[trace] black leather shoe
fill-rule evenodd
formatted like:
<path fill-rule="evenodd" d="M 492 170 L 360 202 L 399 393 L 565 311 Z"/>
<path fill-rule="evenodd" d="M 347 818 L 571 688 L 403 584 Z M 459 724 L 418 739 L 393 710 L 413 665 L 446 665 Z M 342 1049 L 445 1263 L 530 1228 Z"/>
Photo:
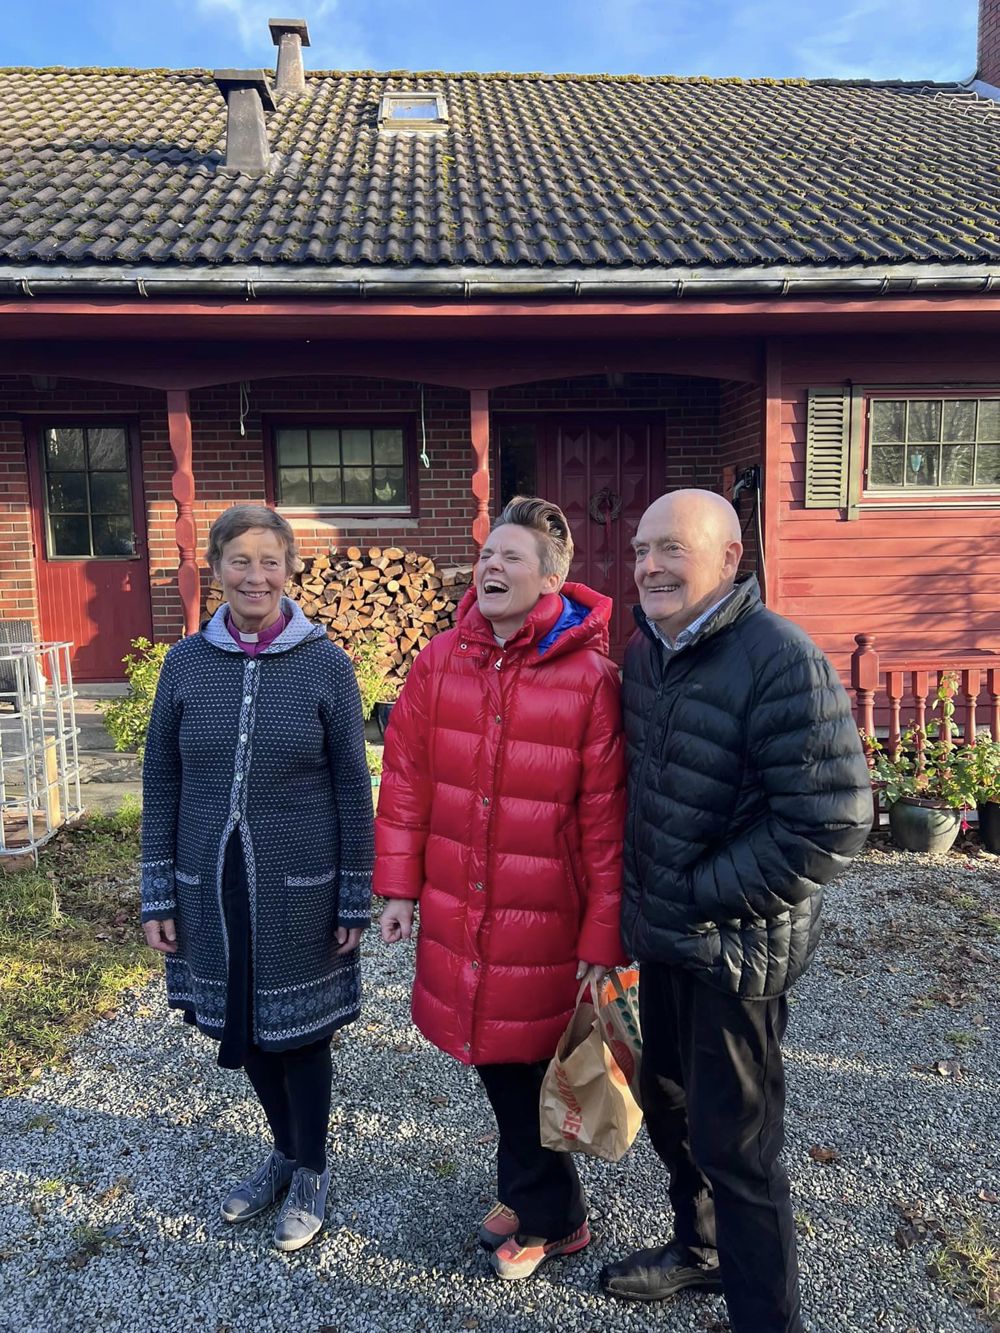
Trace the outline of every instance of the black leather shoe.
<path fill-rule="evenodd" d="M 668 1245 L 636 1251 L 622 1260 L 604 1267 L 600 1275 L 600 1287 L 606 1294 L 623 1299 L 652 1302 L 668 1299 L 687 1288 L 708 1291 L 722 1291 L 722 1286 L 718 1264 L 706 1265 L 695 1260 L 684 1246 L 675 1241 Z"/>

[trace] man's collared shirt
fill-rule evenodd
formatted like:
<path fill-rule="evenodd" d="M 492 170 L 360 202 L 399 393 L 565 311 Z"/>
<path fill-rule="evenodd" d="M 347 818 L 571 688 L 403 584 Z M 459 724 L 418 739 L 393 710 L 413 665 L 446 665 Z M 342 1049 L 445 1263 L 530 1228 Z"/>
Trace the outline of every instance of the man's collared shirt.
<path fill-rule="evenodd" d="M 736 591 L 735 587 L 678 633 L 676 639 L 672 640 L 660 630 L 659 626 L 651 620 L 649 622 L 654 634 L 668 652 L 675 653 L 686 647 L 710 618 Z"/>

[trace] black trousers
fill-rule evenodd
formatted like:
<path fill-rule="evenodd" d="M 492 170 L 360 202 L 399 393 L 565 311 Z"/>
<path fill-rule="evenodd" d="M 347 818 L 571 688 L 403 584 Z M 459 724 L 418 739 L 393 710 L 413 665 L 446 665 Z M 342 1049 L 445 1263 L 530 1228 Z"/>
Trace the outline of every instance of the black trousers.
<path fill-rule="evenodd" d="M 587 1204 L 572 1156 L 541 1147 L 539 1127 L 539 1096 L 548 1061 L 529 1064 L 489 1064 L 476 1067 L 495 1114 L 499 1135 L 497 1166 L 499 1200 L 518 1214 L 520 1235 L 558 1241 L 577 1230 L 587 1218 Z"/>
<path fill-rule="evenodd" d="M 778 1158 L 784 1143 L 784 1076 L 780 1044 L 788 1021 L 785 999 L 744 1001 L 716 990 L 679 968 L 642 963 L 639 1002 L 643 1042 L 641 1086 L 646 1125 L 655 1150 L 668 1168 L 676 1237 L 699 1257 L 718 1260 L 733 1333 L 802 1333 L 795 1233 L 788 1178 Z"/>
<path fill-rule="evenodd" d="M 277 1149 L 299 1165 L 321 1173 L 326 1165 L 326 1145 L 331 1099 L 332 1066 L 330 1037 L 290 1050 L 278 1052 L 264 1051 L 254 1043 L 252 1016 L 253 975 L 250 912 L 241 837 L 237 828 L 228 841 L 224 863 L 222 896 L 229 947 L 226 1016 L 218 1057 L 220 1067 L 244 1069 L 266 1115 Z"/>

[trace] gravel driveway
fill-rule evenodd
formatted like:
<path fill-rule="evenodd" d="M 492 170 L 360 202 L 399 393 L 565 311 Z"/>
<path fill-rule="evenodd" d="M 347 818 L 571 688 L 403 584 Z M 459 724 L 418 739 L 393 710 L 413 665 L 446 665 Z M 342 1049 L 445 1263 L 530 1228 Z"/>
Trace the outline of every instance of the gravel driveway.
<path fill-rule="evenodd" d="M 158 984 L 130 1000 L 81 1040 L 70 1071 L 48 1074 L 26 1095 L 0 1103 L 0 1329 L 28 1333 L 80 1330 L 119 1333 L 294 1329 L 306 1333 L 488 1331 L 725 1330 L 722 1299 L 687 1295 L 667 1307 L 633 1307 L 600 1298 L 595 1283 L 602 1262 L 667 1234 L 663 1173 L 644 1136 L 619 1166 L 584 1162 L 596 1241 L 581 1256 L 553 1261 L 525 1284 L 495 1281 L 471 1235 L 491 1196 L 492 1135 L 489 1107 L 474 1075 L 427 1046 L 407 1022 L 412 945 L 391 952 L 371 936 L 368 941 L 365 1015 L 336 1045 L 332 1182 L 327 1229 L 316 1244 L 292 1257 L 271 1249 L 269 1218 L 232 1230 L 217 1217 L 220 1195 L 261 1156 L 264 1120 L 239 1075 L 213 1066 L 210 1045 L 165 1009 Z M 987 1323 L 926 1274 L 927 1260 L 968 1215 L 1000 1234 L 998 1000 L 1000 865 L 995 857 L 928 859 L 872 849 L 830 892 L 825 942 L 810 974 L 794 991 L 788 1040 L 788 1162 L 798 1223 L 807 1326 L 812 1333 L 982 1333 Z"/>

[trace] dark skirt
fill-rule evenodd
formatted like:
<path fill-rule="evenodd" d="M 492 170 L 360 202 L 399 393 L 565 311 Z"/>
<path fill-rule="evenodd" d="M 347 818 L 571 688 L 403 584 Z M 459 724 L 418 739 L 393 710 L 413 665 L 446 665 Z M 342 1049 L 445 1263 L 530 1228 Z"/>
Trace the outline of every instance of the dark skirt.
<path fill-rule="evenodd" d="M 241 838 L 238 827 L 232 833 L 226 847 L 222 880 L 222 904 L 229 951 L 225 1022 L 220 1041 L 217 1062 L 220 1067 L 236 1069 L 244 1066 L 247 1054 L 253 1043 L 253 990 L 252 935 L 248 886 Z M 184 1020 L 191 1024 L 195 1023 L 194 1013 L 185 1009 Z"/>

